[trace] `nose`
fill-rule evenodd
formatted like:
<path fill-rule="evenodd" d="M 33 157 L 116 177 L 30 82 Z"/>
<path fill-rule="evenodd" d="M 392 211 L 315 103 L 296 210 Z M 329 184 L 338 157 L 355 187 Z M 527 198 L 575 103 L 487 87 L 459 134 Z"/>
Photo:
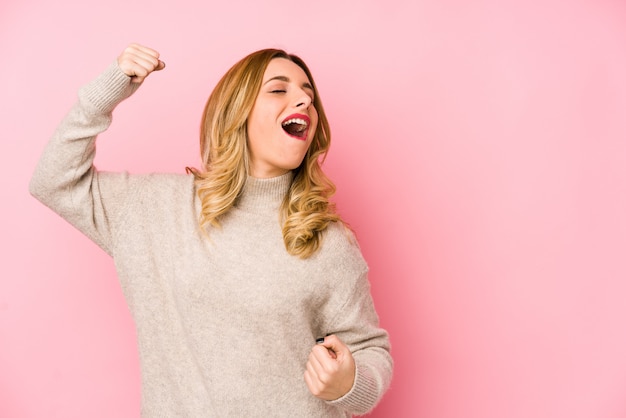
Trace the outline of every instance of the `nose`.
<path fill-rule="evenodd" d="M 298 89 L 298 94 L 296 97 L 295 103 L 296 103 L 295 107 L 303 108 L 307 108 L 311 105 L 312 101 L 311 97 L 307 93 L 306 91 L 300 89 L 299 91 Z"/>

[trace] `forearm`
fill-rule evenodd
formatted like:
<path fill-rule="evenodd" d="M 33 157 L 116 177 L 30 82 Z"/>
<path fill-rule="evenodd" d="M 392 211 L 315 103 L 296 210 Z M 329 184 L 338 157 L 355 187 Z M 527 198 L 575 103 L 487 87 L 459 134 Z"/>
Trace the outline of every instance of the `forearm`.
<path fill-rule="evenodd" d="M 384 394 L 387 390 L 391 381 L 393 366 L 393 362 L 389 353 L 385 350 L 370 349 L 368 353 L 354 353 L 354 358 L 356 365 L 356 372 L 353 386 L 351 390 L 340 398 L 329 403 L 339 406 L 343 409 L 357 415 L 365 414 L 371 411 L 381 399 Z"/>
<path fill-rule="evenodd" d="M 99 188 L 96 171 L 93 165 L 96 149 L 95 144 L 96 136 L 107 129 L 111 122 L 111 113 L 116 105 L 131 93 L 133 88 L 130 84 L 130 78 L 120 71 L 116 65 L 112 65 L 98 77 L 79 91 L 79 99 L 60 124 L 45 148 L 29 185 L 31 194 L 107 249 L 104 237 L 95 230 L 100 228 L 96 223 L 103 218 L 98 212 Z"/>
<path fill-rule="evenodd" d="M 353 414 L 360 415 L 370 412 L 380 400 L 388 388 L 392 377 L 393 362 L 388 350 L 381 348 L 373 347 L 353 354 L 356 366 L 355 381 L 350 391 L 340 398 L 329 402 Z"/>
<path fill-rule="evenodd" d="M 369 282 L 365 271 L 355 285 L 351 294 L 344 302 L 341 309 L 334 322 L 331 331 L 350 348 L 356 368 L 354 383 L 349 392 L 331 403 L 353 414 L 363 414 L 371 411 L 380 400 L 390 385 L 393 369 L 393 362 L 390 352 L 390 344 L 388 332 L 380 327 L 378 318 L 370 292 Z"/>

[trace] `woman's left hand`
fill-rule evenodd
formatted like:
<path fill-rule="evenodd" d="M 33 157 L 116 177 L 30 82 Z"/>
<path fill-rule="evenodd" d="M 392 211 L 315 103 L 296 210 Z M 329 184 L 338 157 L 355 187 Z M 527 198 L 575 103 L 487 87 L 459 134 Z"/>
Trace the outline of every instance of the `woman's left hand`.
<path fill-rule="evenodd" d="M 317 344 L 312 348 L 306 367 L 304 378 L 309 390 L 314 396 L 327 401 L 338 399 L 350 391 L 354 383 L 356 367 L 353 357 L 349 349 L 336 335 L 331 335 L 324 338 L 324 341 Z"/>

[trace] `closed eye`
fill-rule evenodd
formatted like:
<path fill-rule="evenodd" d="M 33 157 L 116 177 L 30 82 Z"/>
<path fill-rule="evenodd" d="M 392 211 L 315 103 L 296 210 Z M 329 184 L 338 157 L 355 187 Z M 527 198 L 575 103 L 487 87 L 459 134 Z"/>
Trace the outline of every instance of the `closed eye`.
<path fill-rule="evenodd" d="M 277 90 L 273 90 L 269 92 L 271 93 L 286 93 L 286 90 L 282 90 L 278 89 Z"/>

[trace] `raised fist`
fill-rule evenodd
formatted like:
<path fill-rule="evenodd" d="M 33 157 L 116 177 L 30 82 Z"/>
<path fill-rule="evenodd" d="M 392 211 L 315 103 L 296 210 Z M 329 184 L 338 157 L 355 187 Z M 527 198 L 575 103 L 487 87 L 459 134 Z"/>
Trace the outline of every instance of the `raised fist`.
<path fill-rule="evenodd" d="M 131 82 L 136 83 L 142 83 L 147 76 L 154 71 L 158 71 L 165 68 L 165 63 L 159 59 L 160 54 L 156 51 L 150 48 L 134 43 L 128 46 L 120 55 L 117 60 L 119 66 L 122 71 L 131 78 Z"/>

